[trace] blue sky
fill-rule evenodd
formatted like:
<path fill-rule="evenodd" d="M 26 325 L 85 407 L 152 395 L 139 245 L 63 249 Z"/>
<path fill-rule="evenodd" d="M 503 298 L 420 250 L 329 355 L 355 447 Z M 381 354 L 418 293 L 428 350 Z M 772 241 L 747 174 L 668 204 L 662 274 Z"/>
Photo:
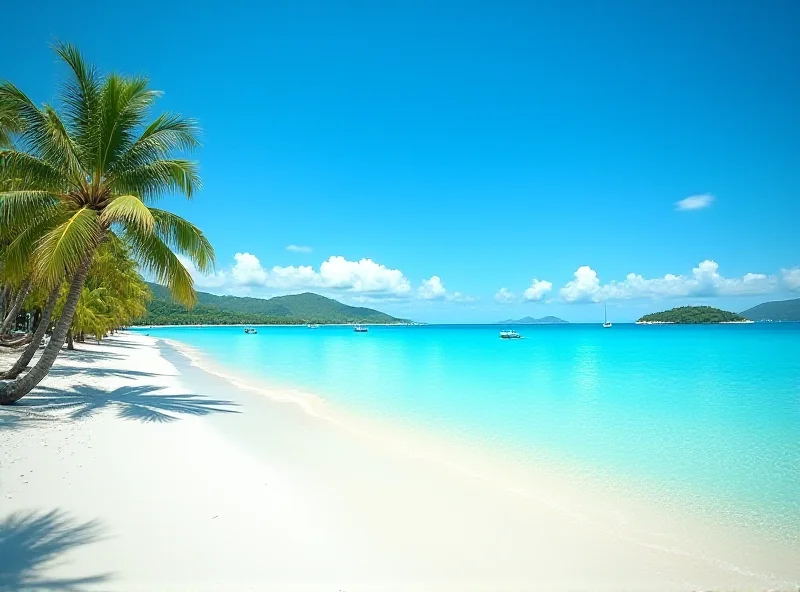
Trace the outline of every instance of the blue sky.
<path fill-rule="evenodd" d="M 51 100 L 64 72 L 47 45 L 56 39 L 76 43 L 101 69 L 146 74 L 165 95 L 159 106 L 197 118 L 205 131 L 199 159 L 205 188 L 191 204 L 174 199 L 174 209 L 202 227 L 217 248 L 219 276 L 197 280 L 208 291 L 262 295 L 312 290 L 424 321 L 490 321 L 511 317 L 553 314 L 576 322 L 601 319 L 604 299 L 613 318 L 630 321 L 646 312 L 689 303 L 705 303 L 740 310 L 760 301 L 800 296 L 800 76 L 800 4 L 791 1 L 743 2 L 261 2 L 230 4 L 144 0 L 138 3 L 54 4 L 45 10 L 20 2 L 3 8 L 7 23 L 0 72 L 39 101 Z M 691 196 L 704 207 L 680 210 L 676 203 Z"/>

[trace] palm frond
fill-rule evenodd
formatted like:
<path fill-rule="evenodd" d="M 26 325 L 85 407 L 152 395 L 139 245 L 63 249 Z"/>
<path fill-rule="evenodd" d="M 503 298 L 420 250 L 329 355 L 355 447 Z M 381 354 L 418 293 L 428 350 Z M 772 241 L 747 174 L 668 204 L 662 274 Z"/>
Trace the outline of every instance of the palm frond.
<path fill-rule="evenodd" d="M 134 227 L 136 231 L 144 233 L 152 233 L 155 224 L 155 220 L 153 215 L 145 204 L 137 197 L 133 195 L 123 195 L 113 199 L 109 205 L 105 207 L 101 215 L 100 220 L 101 224 L 108 227 L 115 223 L 120 223 Z"/>
<path fill-rule="evenodd" d="M 192 277 L 169 247 L 156 234 L 146 235 L 132 232 L 126 228 L 123 236 L 126 243 L 130 247 L 132 256 L 138 261 L 144 270 L 153 276 L 156 282 L 168 287 L 174 300 L 190 308 L 194 306 L 197 298 Z"/>
<path fill-rule="evenodd" d="M 151 105 L 162 93 L 148 88 L 149 81 L 142 77 L 123 78 L 117 75 L 109 75 L 101 90 L 101 118 L 99 130 L 100 152 L 96 170 L 106 172 L 117 159 L 131 147 Z"/>
<path fill-rule="evenodd" d="M 3 257 L 6 267 L 6 274 L 12 277 L 19 278 L 30 273 L 32 259 L 38 243 L 41 238 L 59 224 L 64 222 L 66 217 L 59 207 L 52 207 L 41 211 L 35 221 L 19 230 L 12 231 L 13 237 L 8 244 Z"/>
<path fill-rule="evenodd" d="M 4 232 L 15 232 L 32 225 L 48 210 L 57 206 L 58 201 L 50 192 L 31 190 L 12 190 L 10 191 L 0 191 L 0 223 L 1 227 L 0 234 Z"/>
<path fill-rule="evenodd" d="M 38 279 L 47 286 L 54 286 L 63 276 L 68 276 L 75 271 L 84 259 L 97 247 L 102 235 L 99 219 L 98 212 L 83 206 L 62 223 L 57 225 L 39 240 L 36 250 L 37 258 L 35 268 L 35 272 Z"/>
<path fill-rule="evenodd" d="M 155 231 L 158 235 L 169 247 L 190 259 L 198 270 L 204 274 L 213 272 L 215 261 L 214 249 L 205 235 L 197 226 L 175 214 L 161 209 L 149 208 L 156 222 Z"/>
<path fill-rule="evenodd" d="M 200 131 L 196 121 L 192 119 L 184 118 L 179 115 L 166 113 L 161 115 L 151 124 L 144 131 L 128 151 L 109 167 L 110 175 L 153 163 L 168 156 L 176 151 L 190 152 L 199 147 L 198 135 Z"/>
<path fill-rule="evenodd" d="M 118 192 L 140 195 L 147 200 L 154 200 L 170 192 L 180 192 L 190 199 L 201 186 L 196 162 L 180 159 L 163 159 L 125 171 L 120 171 L 110 182 Z"/>
<path fill-rule="evenodd" d="M 0 104 L 0 147 L 4 147 L 11 146 L 13 134 L 20 132 L 23 126 L 21 120 L 15 110 L 11 109 L 8 105 L 4 105 Z"/>
<path fill-rule="evenodd" d="M 29 188 L 56 192 L 63 190 L 67 181 L 61 171 L 50 163 L 35 155 L 20 150 L 10 149 L 0 149 L 0 169 L 5 180 L 4 186 L 0 189 L 17 188 Z"/>
<path fill-rule="evenodd" d="M 74 177 L 77 173 L 77 158 L 74 146 L 70 137 L 55 111 L 50 106 L 40 109 L 19 89 L 10 82 L 1 82 L 0 87 L 0 112 L 14 113 L 21 123 L 21 130 L 19 134 L 19 143 L 28 152 L 32 153 L 61 171 L 69 177 Z"/>
<path fill-rule="evenodd" d="M 67 124 L 75 141 L 77 155 L 84 169 L 88 171 L 92 169 L 91 165 L 92 159 L 98 152 L 98 141 L 95 122 L 99 119 L 99 106 L 100 82 L 96 68 L 87 64 L 76 47 L 70 44 L 58 43 L 53 47 L 56 52 L 72 70 L 74 77 L 64 85 L 62 93 L 62 100 L 65 106 L 65 113 Z"/>

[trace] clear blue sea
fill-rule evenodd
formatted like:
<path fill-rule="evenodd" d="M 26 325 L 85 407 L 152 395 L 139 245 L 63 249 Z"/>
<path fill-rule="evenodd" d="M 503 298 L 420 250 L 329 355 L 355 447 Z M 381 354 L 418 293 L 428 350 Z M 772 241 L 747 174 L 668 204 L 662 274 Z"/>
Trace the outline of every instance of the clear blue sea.
<path fill-rule="evenodd" d="M 800 531 L 800 324 L 757 324 L 751 325 L 679 326 L 616 325 L 609 330 L 596 325 L 536 326 L 518 328 L 524 339 L 512 341 L 498 339 L 499 326 L 370 327 L 368 334 L 357 334 L 349 327 L 259 327 L 258 335 L 245 335 L 241 327 L 142 329 L 152 336 L 179 340 L 204 352 L 225 367 L 275 383 L 293 385 L 359 411 L 431 428 L 574 466 L 601 475 L 609 475 L 693 501 L 733 521 L 751 522 L 795 539 Z"/>

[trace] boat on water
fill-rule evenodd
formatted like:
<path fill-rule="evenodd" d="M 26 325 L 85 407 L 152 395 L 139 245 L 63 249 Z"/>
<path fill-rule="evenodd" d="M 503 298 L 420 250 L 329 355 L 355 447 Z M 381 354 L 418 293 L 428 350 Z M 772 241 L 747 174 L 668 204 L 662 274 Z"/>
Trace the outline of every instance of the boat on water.
<path fill-rule="evenodd" d="M 612 323 L 609 322 L 607 316 L 607 304 L 604 304 L 604 322 L 602 326 L 605 328 L 609 328 L 612 327 Z"/>
<path fill-rule="evenodd" d="M 368 328 L 364 326 L 360 325 L 355 325 L 354 330 L 356 332 L 368 332 Z"/>
<path fill-rule="evenodd" d="M 244 332 L 247 334 L 257 334 L 257 330 L 256 329 L 251 327 L 248 327 L 244 329 Z"/>
<path fill-rule="evenodd" d="M 319 325 L 317 324 L 311 323 L 307 325 L 307 328 L 312 329 L 318 329 L 319 327 Z"/>
<path fill-rule="evenodd" d="M 521 338 L 520 334 L 513 330 L 501 330 L 500 333 L 500 338 L 503 339 L 519 339 Z"/>

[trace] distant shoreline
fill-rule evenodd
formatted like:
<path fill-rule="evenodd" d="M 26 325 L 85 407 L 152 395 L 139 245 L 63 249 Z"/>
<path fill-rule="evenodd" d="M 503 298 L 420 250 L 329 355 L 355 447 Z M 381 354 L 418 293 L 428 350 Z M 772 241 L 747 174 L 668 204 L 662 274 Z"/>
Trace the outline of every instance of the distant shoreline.
<path fill-rule="evenodd" d="M 199 328 L 222 327 L 300 327 L 307 328 L 309 324 L 316 325 L 320 327 L 330 326 L 349 327 L 358 325 L 363 326 L 424 326 L 424 323 L 280 323 L 266 323 L 262 324 L 256 323 L 241 323 L 223 324 L 191 324 L 135 325 L 128 328 L 134 330 L 156 328 Z"/>
<path fill-rule="evenodd" d="M 695 323 L 668 321 L 636 321 L 635 324 L 640 325 L 709 325 L 732 324 L 754 324 L 756 321 L 748 320 L 744 320 L 742 321 L 721 321 L 717 322 Z"/>

